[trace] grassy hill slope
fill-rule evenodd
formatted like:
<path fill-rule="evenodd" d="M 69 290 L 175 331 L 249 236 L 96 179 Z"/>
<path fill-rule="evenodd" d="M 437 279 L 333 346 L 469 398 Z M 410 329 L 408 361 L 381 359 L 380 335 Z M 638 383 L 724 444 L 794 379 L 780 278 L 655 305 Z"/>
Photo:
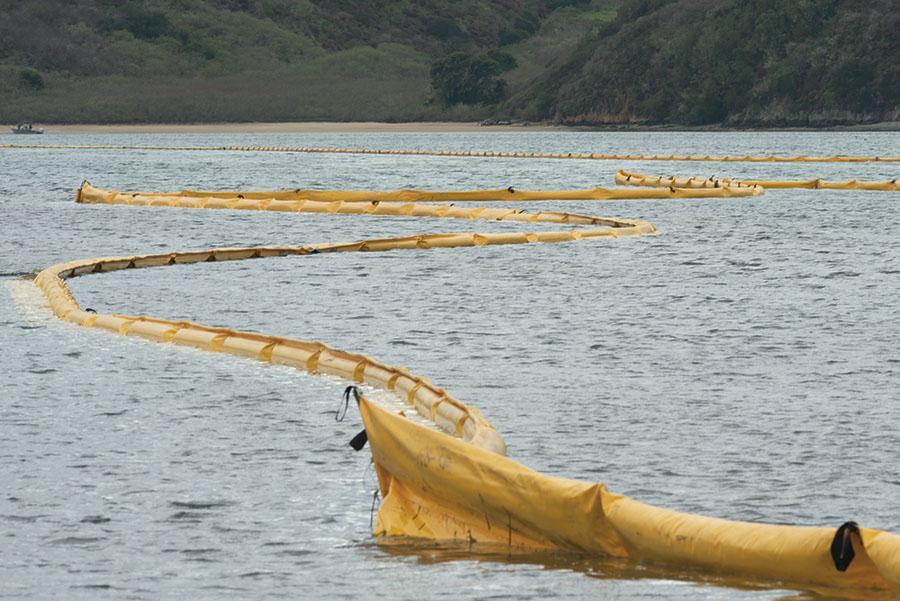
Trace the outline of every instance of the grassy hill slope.
<path fill-rule="evenodd" d="M 0 31 L 0 120 L 83 121 L 115 122 L 352 119 L 386 120 L 467 117 L 474 111 L 465 107 L 450 110 L 430 105 L 429 67 L 433 57 L 458 49 L 478 51 L 528 35 L 544 9 L 542 0 L 466 0 L 462 2 L 385 0 L 376 3 L 355 0 L 128 0 L 44 0 L 40 2 L 4 2 Z M 482 106 L 474 113 L 490 112 Z"/>
<path fill-rule="evenodd" d="M 177 122 L 348 120 L 470 120 L 488 117 L 511 117 L 574 124 L 642 124 L 823 125 L 900 119 L 900 15 L 895 0 L 393 0 L 51 0 L 19 2 L 0 0 L 0 121 L 83 122 Z M 497 105 L 443 105 L 434 99 L 429 72 L 434 61 L 456 51 L 479 56 L 498 48 L 516 60 L 501 73 L 509 96 Z"/>

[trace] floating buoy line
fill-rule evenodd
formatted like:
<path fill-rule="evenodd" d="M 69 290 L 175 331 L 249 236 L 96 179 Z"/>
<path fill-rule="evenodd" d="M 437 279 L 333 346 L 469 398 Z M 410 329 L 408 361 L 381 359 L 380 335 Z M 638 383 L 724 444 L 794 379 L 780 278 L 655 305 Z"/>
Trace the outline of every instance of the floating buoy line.
<path fill-rule="evenodd" d="M 710 518 L 651 506 L 609 491 L 604 484 L 561 478 L 536 472 L 507 457 L 504 439 L 483 415 L 426 378 L 358 353 L 346 352 L 321 343 L 139 315 L 105 314 L 82 308 L 65 282 L 74 277 L 136 268 L 317 254 L 565 242 L 655 234 L 655 228 L 648 222 L 562 212 L 528 212 L 516 208 L 472 207 L 467 201 L 611 200 L 760 197 L 767 182 L 644 176 L 619 171 L 617 182 L 651 188 L 530 191 L 513 189 L 437 192 L 406 190 L 392 192 L 335 190 L 130 192 L 100 189 L 83 182 L 75 197 L 79 203 L 132 205 L 192 209 L 218 209 L 443 218 L 576 226 L 549 231 L 430 234 L 299 246 L 261 246 L 86 259 L 57 264 L 42 271 L 35 279 L 56 317 L 77 325 L 145 339 L 237 355 L 317 373 L 338 376 L 355 385 L 391 392 L 402 400 L 402 405 L 383 403 L 363 389 L 349 388 L 346 395 L 357 403 L 366 431 L 353 442 L 359 449 L 368 440 L 383 500 L 373 526 L 374 535 L 494 543 L 516 550 L 559 549 L 725 575 L 772 586 L 790 586 L 850 596 L 865 593 L 900 596 L 900 535 L 848 522 L 819 527 L 762 524 Z M 800 161 L 899 161 L 895 159 L 768 157 L 759 160 Z M 283 150 L 291 152 L 358 152 L 353 150 L 222 147 L 216 150 Z M 829 184 L 798 187 L 853 189 L 897 189 Z M 597 158 L 593 155 L 565 156 L 533 153 L 527 156 L 546 158 Z M 733 160 L 727 157 L 683 158 L 665 160 Z M 89 147 L 169 150 L 173 147 Z M 455 153 L 409 151 L 413 154 L 451 155 Z M 358 151 L 379 154 L 404 154 L 396 151 Z M 184 147 L 176 150 L 210 150 Z"/>
<path fill-rule="evenodd" d="M 142 145 L 73 145 L 29 144 L 2 144 L 0 148 L 13 149 L 111 150 L 166 151 L 212 151 L 245 152 L 306 153 L 432 156 L 455 157 L 564 159 L 614 161 L 687 161 L 776 163 L 845 163 L 900 162 L 900 157 L 866 157 L 838 155 L 829 157 L 760 155 L 661 155 L 582 153 L 548 153 L 501 151 L 462 151 L 440 150 L 316 147 L 251 146 L 164 146 Z"/>

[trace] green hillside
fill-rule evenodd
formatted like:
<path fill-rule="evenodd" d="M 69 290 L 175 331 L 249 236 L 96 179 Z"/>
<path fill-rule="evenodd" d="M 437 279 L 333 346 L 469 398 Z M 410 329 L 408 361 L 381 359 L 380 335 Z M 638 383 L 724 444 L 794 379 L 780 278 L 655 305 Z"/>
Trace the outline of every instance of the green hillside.
<path fill-rule="evenodd" d="M 617 19 L 580 40 L 565 65 L 545 73 L 524 89 L 511 103 L 523 114 L 568 123 L 655 123 L 761 125 L 817 125 L 900 120 L 900 11 L 896 0 L 624 0 L 618 4 Z"/>
<path fill-rule="evenodd" d="M 895 0 L 511 0 L 184 0 L 34 0 L 2 3 L 0 26 L 0 122 L 196 122 L 342 120 L 467 120 L 491 117 L 557 121 L 562 123 L 817 124 L 900 119 L 900 16 Z"/>
<path fill-rule="evenodd" d="M 384 0 L 377 2 L 338 0 L 46 0 L 3 3 L 3 17 L 0 21 L 0 120 L 9 122 L 28 118 L 43 121 L 159 122 L 275 120 L 471 118 L 471 108 L 430 106 L 429 68 L 433 58 L 457 50 L 481 51 L 529 35 L 545 9 L 541 0 L 490 1 Z M 479 106 L 473 113 L 486 114 L 490 110 Z"/>

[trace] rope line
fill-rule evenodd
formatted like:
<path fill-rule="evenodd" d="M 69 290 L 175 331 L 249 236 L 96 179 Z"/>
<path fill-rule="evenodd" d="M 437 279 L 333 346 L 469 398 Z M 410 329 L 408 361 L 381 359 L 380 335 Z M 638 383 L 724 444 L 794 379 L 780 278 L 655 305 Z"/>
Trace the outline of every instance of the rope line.
<path fill-rule="evenodd" d="M 878 162 L 900 162 L 900 157 L 870 157 L 838 156 L 825 157 L 803 156 L 748 156 L 725 155 L 720 156 L 700 155 L 659 155 L 580 153 L 549 153 L 494 151 L 455 151 L 400 149 L 381 149 L 313 147 L 209 146 L 71 145 L 11 144 L 2 144 L 0 148 L 9 149 L 112 150 L 163 151 L 214 151 L 239 152 L 308 153 L 384 155 L 401 155 L 457 157 L 556 159 L 615 161 L 693 161 L 771 163 L 855 163 Z"/>

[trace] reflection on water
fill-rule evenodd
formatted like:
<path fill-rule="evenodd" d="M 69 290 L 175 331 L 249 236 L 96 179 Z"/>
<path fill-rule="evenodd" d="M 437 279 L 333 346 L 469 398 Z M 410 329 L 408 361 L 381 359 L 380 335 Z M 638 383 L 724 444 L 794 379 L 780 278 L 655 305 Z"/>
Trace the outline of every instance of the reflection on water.
<path fill-rule="evenodd" d="M 125 272 L 72 280 L 76 296 L 99 311 L 152 315 L 313 339 L 410 367 L 479 408 L 503 434 L 516 461 L 552 474 L 604 482 L 614 491 L 674 509 L 750 521 L 836 526 L 848 520 L 900 533 L 897 404 L 900 230 L 891 193 L 788 190 L 753 199 L 544 204 L 540 208 L 650 220 L 661 230 L 658 237 L 555 245 L 294 258 Z M 0 596 L 40 598 L 130 597 L 385 598 L 772 598 L 791 594 L 709 576 L 558 554 L 509 558 L 504 550 L 372 540 L 368 523 L 375 478 L 365 453 L 355 454 L 345 444 L 359 429 L 358 417 L 332 421 L 343 384 L 275 366 L 80 329 L 54 321 L 24 275 L 72 258 L 234 245 L 312 243 L 466 229 L 440 221 L 74 205 L 74 190 L 84 177 L 103 187 L 152 190 L 191 188 L 565 188 L 612 184 L 613 171 L 774 179 L 894 179 L 897 166 L 882 164 L 675 164 L 406 157 L 33 150 L 1 153 L 0 271 L 5 286 L 0 307 L 0 528 Z M 900 155 L 898 134 L 708 133 L 520 133 L 502 134 L 59 136 L 63 143 L 348 146 L 595 152 Z M 484 231 L 516 231 L 514 224 L 477 224 Z"/>
<path fill-rule="evenodd" d="M 797 584 L 759 581 L 696 570 L 675 569 L 650 563 L 638 563 L 612 558 L 604 558 L 559 551 L 527 552 L 512 552 L 505 546 L 480 543 L 433 542 L 401 537 L 379 539 L 371 546 L 391 556 L 412 558 L 423 565 L 436 565 L 453 562 L 492 562 L 513 567 L 524 565 L 534 566 L 544 570 L 555 570 L 578 573 L 591 578 L 610 580 L 673 582 L 678 581 L 713 587 L 727 587 L 747 592 L 763 593 L 768 598 L 798 600 L 832 598 L 838 599 L 845 598 L 877 600 L 891 599 L 887 593 L 854 591 L 850 594 L 830 589 L 809 589 Z"/>

